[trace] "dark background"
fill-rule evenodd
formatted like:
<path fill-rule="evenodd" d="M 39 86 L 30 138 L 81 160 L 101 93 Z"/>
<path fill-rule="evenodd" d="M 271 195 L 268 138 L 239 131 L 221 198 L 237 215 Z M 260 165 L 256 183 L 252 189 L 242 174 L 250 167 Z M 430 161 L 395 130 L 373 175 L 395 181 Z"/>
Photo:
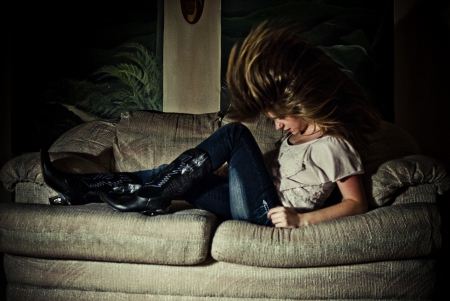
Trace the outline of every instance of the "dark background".
<path fill-rule="evenodd" d="M 127 2 L 98 0 L 85 3 L 71 0 L 59 5 L 45 1 L 26 5 L 15 4 L 12 13 L 16 16 L 9 25 L 11 29 L 11 92 L 12 130 L 11 147 L 13 155 L 35 151 L 48 146 L 64 132 L 84 121 L 63 107 L 59 103 L 74 105 L 86 111 L 93 107 L 79 107 L 74 90 L 68 89 L 68 80 L 97 82 L 93 73 L 101 67 L 116 62 L 114 56 L 124 43 L 135 42 L 145 45 L 152 53 L 157 51 L 157 32 L 163 30 L 158 23 L 158 6 L 164 1 L 132 0 Z M 382 112 L 386 120 L 394 121 L 393 86 L 393 10 L 392 1 L 331 0 L 327 1 L 301 0 L 250 0 L 246 1 L 222 0 L 222 77 L 224 78 L 229 51 L 236 42 L 244 38 L 255 24 L 267 19 L 293 20 L 304 24 L 305 34 L 313 43 L 324 47 L 342 44 L 359 44 L 365 47 L 368 57 L 362 57 L 360 66 L 343 66 L 354 70 L 357 77 L 374 95 L 373 100 Z M 353 64 L 354 57 L 351 53 L 348 58 L 342 53 L 345 64 Z M 98 110 L 93 113 L 103 118 L 114 118 L 119 116 L 104 114 Z M 360 30 L 360 37 L 352 35 L 356 30 Z"/>

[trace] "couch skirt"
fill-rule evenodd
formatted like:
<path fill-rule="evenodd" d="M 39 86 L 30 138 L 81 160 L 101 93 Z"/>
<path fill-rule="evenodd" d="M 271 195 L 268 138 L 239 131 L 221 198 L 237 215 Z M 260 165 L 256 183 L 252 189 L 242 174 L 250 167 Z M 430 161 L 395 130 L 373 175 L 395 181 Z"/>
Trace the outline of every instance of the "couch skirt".
<path fill-rule="evenodd" d="M 12 301 L 90 300 L 254 300 L 307 300 L 332 299 L 431 299 L 436 281 L 436 261 L 432 259 L 418 259 L 378 262 L 341 266 L 298 268 L 287 269 L 255 267 L 219 262 L 209 258 L 201 264 L 192 266 L 180 266 L 65 260 L 41 259 L 5 254 L 4 261 L 6 277 L 8 282 L 7 291 L 7 300 Z"/>

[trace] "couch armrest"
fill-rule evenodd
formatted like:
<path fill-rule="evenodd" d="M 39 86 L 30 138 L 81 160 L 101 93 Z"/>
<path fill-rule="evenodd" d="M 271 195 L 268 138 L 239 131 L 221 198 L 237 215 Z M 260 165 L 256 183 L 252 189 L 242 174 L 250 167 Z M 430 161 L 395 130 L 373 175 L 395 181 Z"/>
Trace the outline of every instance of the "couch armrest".
<path fill-rule="evenodd" d="M 99 120 L 85 123 L 75 127 L 65 133 L 58 138 L 51 147 L 49 151 L 51 159 L 55 167 L 63 171 L 73 173 L 109 172 L 113 164 L 112 147 L 115 136 L 116 123 L 113 121 L 103 121 Z M 12 191 L 17 183 L 32 183 L 40 185 L 44 185 L 43 179 L 41 174 L 40 157 L 39 153 L 35 152 L 22 155 L 14 158 L 5 164 L 0 171 L 0 179 L 3 183 L 6 189 Z"/>
<path fill-rule="evenodd" d="M 40 153 L 36 152 L 31 153 L 27 153 L 12 159 L 5 164 L 0 171 L 0 180 L 8 191 L 13 191 L 18 183 L 30 183 L 38 185 L 45 185 L 41 172 Z M 52 164 L 57 168 L 65 172 L 72 173 L 83 173 L 106 172 L 110 170 L 87 156 L 70 153 L 50 153 Z"/>
<path fill-rule="evenodd" d="M 394 201 L 396 197 L 412 186 L 427 185 L 431 185 L 434 189 L 435 193 L 442 195 L 446 191 L 450 189 L 450 178 L 446 171 L 446 167 L 442 162 L 430 157 L 422 155 L 413 155 L 388 161 L 382 164 L 378 169 L 371 177 L 371 189 L 369 195 L 369 204 L 377 206 L 382 206 Z M 430 197 L 432 203 L 435 197 Z"/>

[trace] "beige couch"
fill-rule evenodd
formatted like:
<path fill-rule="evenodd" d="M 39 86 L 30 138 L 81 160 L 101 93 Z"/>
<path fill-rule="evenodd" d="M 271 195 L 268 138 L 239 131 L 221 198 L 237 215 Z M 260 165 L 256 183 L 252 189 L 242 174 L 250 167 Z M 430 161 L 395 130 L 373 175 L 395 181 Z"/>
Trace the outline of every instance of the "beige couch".
<path fill-rule="evenodd" d="M 442 221 L 436 199 L 450 187 L 450 181 L 442 164 L 433 158 L 421 155 L 416 144 L 408 134 L 393 124 L 385 122 L 382 129 L 373 136 L 369 149 L 362 154 L 365 169 L 364 182 L 371 209 L 366 214 L 333 220 L 298 229 L 278 229 L 237 221 L 220 222 L 212 213 L 197 209 L 182 201 L 173 201 L 172 214 L 151 217 L 135 213 L 118 212 L 103 204 L 61 207 L 48 205 L 48 198 L 56 194 L 43 183 L 38 153 L 24 154 L 8 162 L 1 170 L 1 180 L 7 189 L 15 190 L 15 203 L 0 204 L 0 251 L 4 253 L 4 268 L 7 280 L 7 300 L 209 300 L 253 300 L 384 299 L 430 299 L 436 296 L 442 246 Z M 67 132 L 49 149 L 54 165 L 63 170 L 76 173 L 118 171 L 130 171 L 155 167 L 176 157 L 181 151 L 194 146 L 230 120 L 214 113 L 196 115 L 141 112 L 125 112 L 120 120 L 87 122 Z M 269 153 L 282 133 L 275 131 L 270 121 L 262 117 L 257 123 L 248 124 L 264 153 Z M 226 165 L 219 172 L 226 176 Z"/>

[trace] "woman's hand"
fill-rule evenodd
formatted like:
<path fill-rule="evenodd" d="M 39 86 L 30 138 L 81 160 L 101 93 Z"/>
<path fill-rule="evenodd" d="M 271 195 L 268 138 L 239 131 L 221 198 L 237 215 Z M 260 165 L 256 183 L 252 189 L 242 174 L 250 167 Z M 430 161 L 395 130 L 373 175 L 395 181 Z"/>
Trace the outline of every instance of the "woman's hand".
<path fill-rule="evenodd" d="M 297 213 L 294 209 L 286 207 L 281 206 L 277 206 L 277 207 L 270 209 L 268 213 L 268 218 L 271 219 L 271 220 L 275 227 L 280 228 L 296 228 L 301 226 L 300 221 L 300 214 Z"/>
<path fill-rule="evenodd" d="M 317 223 L 338 218 L 360 214 L 367 212 L 368 206 L 360 176 L 351 176 L 336 182 L 339 188 L 343 197 L 343 201 L 335 205 L 306 213 L 297 213 L 294 209 L 280 206 L 271 209 L 268 213 L 268 217 L 276 227 L 283 228 L 294 228 L 306 226 Z"/>

